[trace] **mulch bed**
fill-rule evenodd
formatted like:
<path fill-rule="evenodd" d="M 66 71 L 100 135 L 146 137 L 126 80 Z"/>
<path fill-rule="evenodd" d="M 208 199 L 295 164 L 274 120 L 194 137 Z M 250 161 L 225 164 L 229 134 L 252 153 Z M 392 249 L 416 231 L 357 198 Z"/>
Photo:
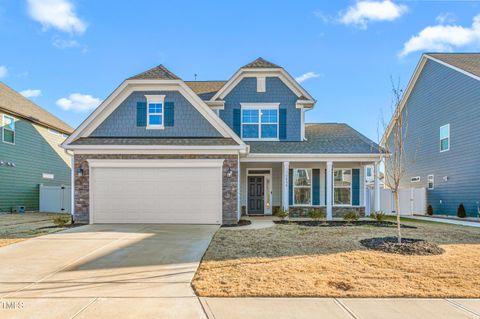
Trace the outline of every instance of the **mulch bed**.
<path fill-rule="evenodd" d="M 294 221 L 283 220 L 279 221 L 274 221 L 274 223 L 279 224 L 295 224 L 303 226 L 331 227 L 341 227 L 345 226 L 349 227 L 352 226 L 366 226 L 383 227 L 387 227 L 391 228 L 397 226 L 396 222 L 385 221 L 379 222 L 373 220 L 371 221 L 367 220 L 353 221 L 352 222 L 346 221 Z M 418 228 L 414 226 L 401 224 L 401 228 L 415 229 Z"/>
<path fill-rule="evenodd" d="M 420 255 L 424 256 L 431 255 L 442 255 L 445 251 L 437 245 L 418 239 L 406 238 L 402 238 L 402 242 L 400 245 L 398 242 L 398 237 L 382 237 L 380 238 L 370 238 L 361 240 L 360 243 L 365 247 L 369 249 L 391 253 L 405 255 Z"/>
<path fill-rule="evenodd" d="M 251 222 L 250 220 L 246 220 L 240 219 L 242 220 L 239 220 L 237 224 L 226 224 L 221 226 L 223 229 L 223 227 L 227 228 L 232 227 L 237 227 L 246 226 L 251 224 Z"/>

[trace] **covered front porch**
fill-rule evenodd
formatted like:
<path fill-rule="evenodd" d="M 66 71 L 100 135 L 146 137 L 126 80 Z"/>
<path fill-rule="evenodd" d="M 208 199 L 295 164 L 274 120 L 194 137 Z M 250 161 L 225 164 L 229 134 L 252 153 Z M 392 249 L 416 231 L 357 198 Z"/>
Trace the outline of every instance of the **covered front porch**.
<path fill-rule="evenodd" d="M 308 217 L 310 212 L 314 209 L 324 210 L 327 220 L 343 217 L 346 212 L 353 211 L 357 212 L 361 217 L 370 215 L 370 211 L 378 211 L 380 206 L 378 173 L 379 163 L 379 157 L 347 158 L 343 157 L 310 159 L 292 157 L 287 160 L 273 160 L 266 158 L 245 158 L 240 161 L 240 210 L 243 215 L 272 215 L 280 208 L 288 210 L 291 217 Z M 374 179 L 374 203 L 370 203 L 367 193 L 367 174 L 372 175 L 368 179 Z"/>

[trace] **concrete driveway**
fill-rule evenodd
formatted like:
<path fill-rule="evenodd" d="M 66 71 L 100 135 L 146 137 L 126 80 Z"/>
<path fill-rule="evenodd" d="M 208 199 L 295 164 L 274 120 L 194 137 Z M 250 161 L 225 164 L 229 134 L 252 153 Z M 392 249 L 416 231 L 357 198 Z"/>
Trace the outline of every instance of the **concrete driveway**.
<path fill-rule="evenodd" d="M 37 238 L 0 248 L 0 318 L 176 318 L 205 318 L 204 312 L 198 299 L 191 288 L 190 282 L 211 239 L 218 227 L 202 225 L 139 225 L 89 225 Z"/>

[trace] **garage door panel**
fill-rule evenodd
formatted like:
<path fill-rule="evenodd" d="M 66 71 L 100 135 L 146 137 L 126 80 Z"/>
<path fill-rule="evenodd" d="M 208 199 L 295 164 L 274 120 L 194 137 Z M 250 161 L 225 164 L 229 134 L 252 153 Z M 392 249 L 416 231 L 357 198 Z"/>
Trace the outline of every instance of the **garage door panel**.
<path fill-rule="evenodd" d="M 105 168 L 94 168 L 92 179 L 93 223 L 220 223 L 222 186 L 221 181 L 221 167 L 173 168 Z"/>

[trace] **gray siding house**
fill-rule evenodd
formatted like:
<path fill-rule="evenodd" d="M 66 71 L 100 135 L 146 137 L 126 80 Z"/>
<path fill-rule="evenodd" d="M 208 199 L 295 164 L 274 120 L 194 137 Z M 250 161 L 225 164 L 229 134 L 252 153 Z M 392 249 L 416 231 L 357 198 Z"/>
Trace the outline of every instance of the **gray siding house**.
<path fill-rule="evenodd" d="M 172 223 L 227 224 L 236 223 L 242 214 L 255 215 L 270 215 L 280 208 L 288 210 L 295 216 L 304 216 L 314 209 L 324 210 L 328 219 L 341 216 L 347 211 L 356 211 L 361 215 L 365 215 L 366 191 L 364 172 L 367 165 L 378 165 L 381 158 L 378 145 L 347 125 L 337 123 L 305 124 L 305 112 L 314 108 L 316 101 L 282 67 L 260 58 L 242 67 L 227 81 L 184 81 L 161 65 L 125 80 L 75 131 L 62 145 L 74 153 L 74 217 L 76 221 L 92 223 Z"/>
<path fill-rule="evenodd" d="M 480 115 L 480 54 L 458 53 L 445 54 L 429 53 L 423 55 L 407 88 L 400 104 L 407 123 L 407 139 L 405 145 L 407 167 L 405 176 L 402 182 L 402 187 L 427 187 L 427 203 L 432 206 L 434 214 L 455 215 L 459 204 L 463 203 L 469 216 L 477 216 L 480 199 L 480 145 L 478 138 Z M 390 125 L 382 140 L 382 144 L 393 138 Z"/>

